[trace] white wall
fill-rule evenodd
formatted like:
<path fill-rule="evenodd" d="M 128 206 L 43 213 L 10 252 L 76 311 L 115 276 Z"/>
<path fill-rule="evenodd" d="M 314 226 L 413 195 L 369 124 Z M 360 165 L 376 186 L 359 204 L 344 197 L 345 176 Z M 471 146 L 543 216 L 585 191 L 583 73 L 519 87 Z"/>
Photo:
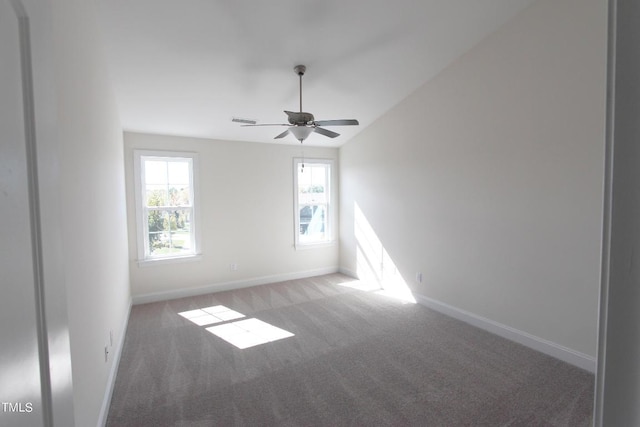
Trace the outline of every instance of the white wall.
<path fill-rule="evenodd" d="M 127 182 L 127 206 L 129 230 L 129 256 L 132 292 L 135 300 L 140 301 L 213 291 L 230 287 L 269 282 L 296 276 L 313 275 L 338 269 L 338 244 L 329 247 L 301 250 L 294 249 L 293 176 L 293 158 L 301 156 L 301 147 L 294 145 L 280 145 L 153 135 L 127 132 L 125 136 L 125 158 Z M 199 154 L 200 214 L 200 226 L 202 242 L 202 256 L 201 261 L 140 266 L 137 261 L 137 251 L 133 173 L 133 149 L 145 149 L 195 152 Z M 304 156 L 337 159 L 337 149 L 304 147 Z M 238 263 L 238 269 L 231 272 L 230 263 Z M 337 190 L 333 198 L 337 207 Z"/>
<path fill-rule="evenodd" d="M 486 39 L 340 149 L 341 199 L 341 267 L 356 272 L 366 245 L 359 241 L 358 208 L 414 293 L 567 348 L 594 358 L 596 345 L 603 187 L 606 45 L 606 3 L 599 0 L 539 0 Z M 423 272 L 423 283 L 416 282 L 415 273 Z"/>
<path fill-rule="evenodd" d="M 127 224 L 126 220 L 122 133 L 111 88 L 96 19 L 94 2 L 81 0 L 56 0 L 53 4 L 54 47 L 56 70 L 56 89 L 58 96 L 58 111 L 60 175 L 59 197 L 62 210 L 61 236 L 64 255 L 70 332 L 75 420 L 76 426 L 93 426 L 98 424 L 105 394 L 108 389 L 113 360 L 104 361 L 104 346 L 109 344 L 109 331 L 114 331 L 114 344 L 120 342 L 128 314 L 130 299 L 127 254 Z"/>

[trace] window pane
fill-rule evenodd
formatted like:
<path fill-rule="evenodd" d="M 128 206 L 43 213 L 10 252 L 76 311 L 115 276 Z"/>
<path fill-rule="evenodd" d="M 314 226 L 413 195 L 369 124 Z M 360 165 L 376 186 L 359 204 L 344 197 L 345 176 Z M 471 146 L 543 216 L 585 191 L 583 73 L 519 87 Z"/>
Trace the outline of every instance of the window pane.
<path fill-rule="evenodd" d="M 148 212 L 148 226 L 149 252 L 152 256 L 158 254 L 163 248 L 168 237 L 167 228 L 168 224 L 166 212 L 158 210 L 152 210 Z"/>
<path fill-rule="evenodd" d="M 148 186 L 149 184 L 156 185 L 167 185 L 167 162 L 163 161 L 151 160 L 144 160 L 145 182 Z"/>
<path fill-rule="evenodd" d="M 181 187 L 188 187 L 190 182 L 189 175 L 189 161 L 172 161 L 168 163 L 168 181 L 171 185 Z"/>
<path fill-rule="evenodd" d="M 169 189 L 169 201 L 168 206 L 190 206 L 190 189 L 187 184 L 183 186 L 171 186 Z"/>
<path fill-rule="evenodd" d="M 191 209 L 180 209 L 178 210 L 149 210 L 148 215 L 149 239 L 149 249 L 150 255 L 155 256 L 168 254 L 191 253 Z"/>
<path fill-rule="evenodd" d="M 312 164 L 305 167 L 304 170 L 300 169 L 298 171 L 298 190 L 299 196 L 324 200 L 326 200 L 327 176 L 327 165 L 316 165 Z M 299 203 L 303 203 L 301 199 Z"/>
<path fill-rule="evenodd" d="M 191 210 L 176 210 L 171 212 L 172 219 L 171 228 L 171 247 L 177 252 L 191 252 Z"/>
<path fill-rule="evenodd" d="M 326 205 L 299 205 L 299 221 L 300 225 L 299 236 L 299 241 L 305 243 L 324 240 L 327 229 L 327 224 Z"/>
<path fill-rule="evenodd" d="M 146 206 L 150 207 L 153 206 L 167 206 L 167 196 L 166 185 L 159 186 L 157 185 L 146 185 Z"/>

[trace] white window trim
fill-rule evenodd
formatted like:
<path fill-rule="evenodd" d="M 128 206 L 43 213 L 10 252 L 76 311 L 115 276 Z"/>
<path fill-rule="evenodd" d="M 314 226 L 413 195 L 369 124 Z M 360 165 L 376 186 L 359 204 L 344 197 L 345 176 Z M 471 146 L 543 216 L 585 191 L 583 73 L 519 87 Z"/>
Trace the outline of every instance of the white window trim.
<path fill-rule="evenodd" d="M 139 266 L 148 266 L 165 264 L 170 263 L 199 261 L 202 258 L 200 233 L 199 194 L 199 186 L 198 171 L 199 167 L 198 154 L 194 152 L 186 152 L 155 150 L 134 150 L 134 173 L 136 217 L 136 227 L 137 247 L 138 257 L 137 262 Z M 191 160 L 192 167 L 191 170 L 192 174 L 191 178 L 193 189 L 192 216 L 193 248 L 193 254 L 185 254 L 171 255 L 159 257 L 146 257 L 146 250 L 148 238 L 145 234 L 146 229 L 144 216 L 142 186 L 142 176 L 141 163 L 142 157 L 173 158 L 187 158 Z"/>
<path fill-rule="evenodd" d="M 336 216 L 336 209 L 334 205 L 333 193 L 335 184 L 335 162 L 333 159 L 313 158 L 293 158 L 293 183 L 294 201 L 293 205 L 294 219 L 294 246 L 296 250 L 302 250 L 326 247 L 335 245 L 335 235 L 334 235 Z M 327 239 L 317 242 L 300 242 L 299 237 L 300 221 L 298 209 L 298 168 L 301 163 L 308 164 L 329 164 L 328 182 L 327 203 Z"/>

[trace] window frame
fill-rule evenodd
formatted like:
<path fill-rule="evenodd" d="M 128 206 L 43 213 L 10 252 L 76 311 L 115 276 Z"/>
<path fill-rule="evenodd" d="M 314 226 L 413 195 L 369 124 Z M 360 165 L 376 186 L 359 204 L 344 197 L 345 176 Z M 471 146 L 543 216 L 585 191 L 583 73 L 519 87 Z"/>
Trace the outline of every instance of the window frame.
<path fill-rule="evenodd" d="M 196 261 L 201 259 L 201 246 L 199 230 L 199 195 L 198 172 L 198 154 L 194 152 L 184 152 L 164 150 L 134 150 L 134 173 L 135 185 L 136 229 L 138 260 L 139 266 L 153 265 L 171 262 L 179 262 Z M 187 253 L 156 255 L 152 256 L 149 249 L 149 236 L 148 223 L 146 217 L 147 212 L 146 199 L 146 186 L 144 180 L 144 170 L 143 161 L 158 160 L 164 161 L 179 160 L 188 160 L 190 165 L 190 175 L 191 199 L 190 208 L 191 214 L 190 223 L 191 251 Z"/>
<path fill-rule="evenodd" d="M 293 158 L 293 183 L 294 201 L 293 205 L 294 221 L 294 247 L 297 249 L 309 249 L 330 246 L 335 244 L 334 226 L 335 222 L 335 210 L 333 196 L 335 163 L 334 159 L 317 158 Z M 300 217 L 299 213 L 300 207 L 298 197 L 299 193 L 298 188 L 298 171 L 302 164 L 307 165 L 322 164 L 327 166 L 326 183 L 326 224 L 325 238 L 319 241 L 307 242 L 300 241 Z"/>

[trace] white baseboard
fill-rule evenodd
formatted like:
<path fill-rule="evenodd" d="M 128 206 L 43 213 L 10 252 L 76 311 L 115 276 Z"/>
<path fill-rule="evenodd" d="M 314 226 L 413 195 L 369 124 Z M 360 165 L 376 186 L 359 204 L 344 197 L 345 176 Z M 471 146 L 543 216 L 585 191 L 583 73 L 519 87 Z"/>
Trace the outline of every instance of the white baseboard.
<path fill-rule="evenodd" d="M 115 384 L 117 373 L 124 344 L 129 318 L 130 318 L 131 310 L 133 304 L 130 298 L 127 314 L 122 328 L 117 336 L 118 338 L 113 356 L 110 370 L 107 381 L 107 385 L 100 412 L 97 426 L 105 427 L 107 420 L 110 406 Z"/>
<path fill-rule="evenodd" d="M 201 287 L 180 289 L 168 291 L 138 295 L 133 297 L 133 304 L 135 305 L 201 295 L 211 293 L 244 288 L 254 286 L 290 280 L 293 280 L 340 272 L 337 266 L 312 270 L 258 277 L 217 283 Z"/>
<path fill-rule="evenodd" d="M 518 343 L 593 373 L 596 371 L 596 358 L 544 339 L 508 326 L 449 305 L 433 299 L 417 294 L 413 294 L 417 302 L 422 305 L 502 337 Z"/>

